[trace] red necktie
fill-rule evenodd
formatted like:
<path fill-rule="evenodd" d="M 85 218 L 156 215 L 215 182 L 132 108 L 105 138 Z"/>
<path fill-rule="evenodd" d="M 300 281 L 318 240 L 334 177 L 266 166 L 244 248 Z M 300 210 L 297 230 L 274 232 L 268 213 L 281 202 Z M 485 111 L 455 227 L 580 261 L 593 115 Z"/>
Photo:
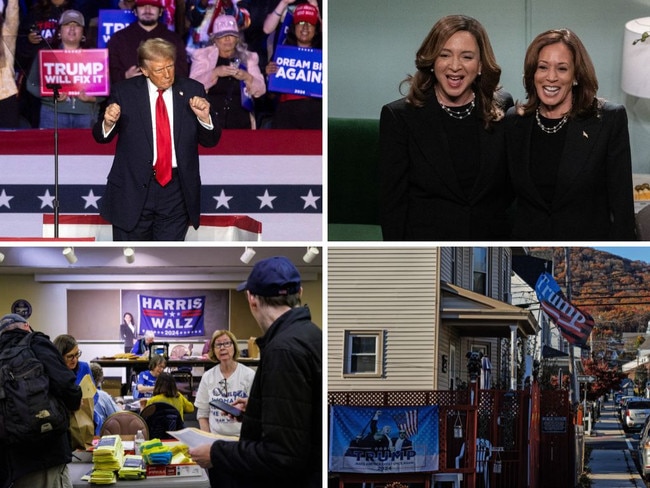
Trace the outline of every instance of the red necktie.
<path fill-rule="evenodd" d="M 163 98 L 163 90 L 158 90 L 158 96 L 156 104 L 156 129 L 157 151 L 157 158 L 155 166 L 155 170 L 156 178 L 160 185 L 164 186 L 171 180 L 172 158 L 172 144 L 169 119 L 165 104 Z"/>

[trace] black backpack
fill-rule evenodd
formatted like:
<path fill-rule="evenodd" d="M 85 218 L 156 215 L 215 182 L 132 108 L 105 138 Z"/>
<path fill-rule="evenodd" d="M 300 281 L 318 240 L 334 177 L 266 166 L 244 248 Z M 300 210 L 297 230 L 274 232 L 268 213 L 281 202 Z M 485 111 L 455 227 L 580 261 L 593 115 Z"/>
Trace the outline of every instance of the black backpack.
<path fill-rule="evenodd" d="M 38 331 L 26 335 L 19 342 L 0 351 L 0 440 L 4 443 L 10 444 L 30 442 L 36 442 L 53 433 L 59 433 L 67 430 L 69 426 L 69 414 L 66 408 L 60 401 L 49 394 L 49 380 L 42 363 L 35 355 L 31 348 L 31 342 L 37 334 L 44 335 Z"/>

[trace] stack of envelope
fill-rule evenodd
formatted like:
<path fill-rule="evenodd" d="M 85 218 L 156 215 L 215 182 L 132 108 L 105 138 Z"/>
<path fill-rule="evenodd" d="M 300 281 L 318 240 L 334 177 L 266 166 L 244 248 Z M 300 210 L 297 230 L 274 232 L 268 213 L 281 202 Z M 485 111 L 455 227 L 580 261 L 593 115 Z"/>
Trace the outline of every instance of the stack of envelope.
<path fill-rule="evenodd" d="M 124 461 L 124 451 L 120 435 L 109 435 L 100 438 L 93 452 L 93 469 L 90 479 L 90 483 L 103 484 L 115 483 L 115 472 L 121 468 Z"/>
<path fill-rule="evenodd" d="M 141 453 L 144 460 L 147 464 L 170 464 L 173 455 L 170 447 L 164 446 L 160 439 L 153 439 L 144 442 L 141 447 Z"/>
<path fill-rule="evenodd" d="M 139 480 L 146 477 L 146 470 L 142 456 L 138 455 L 126 455 L 122 466 L 118 472 L 119 479 Z"/>

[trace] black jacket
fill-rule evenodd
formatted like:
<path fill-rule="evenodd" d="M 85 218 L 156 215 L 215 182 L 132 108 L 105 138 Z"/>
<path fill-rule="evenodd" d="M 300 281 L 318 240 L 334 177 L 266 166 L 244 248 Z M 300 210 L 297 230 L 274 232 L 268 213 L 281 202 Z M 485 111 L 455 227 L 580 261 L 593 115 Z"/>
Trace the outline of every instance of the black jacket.
<path fill-rule="evenodd" d="M 239 442 L 217 441 L 211 446 L 211 462 L 219 473 L 226 473 L 234 481 L 230 486 L 253 488 L 272 486 L 282 486 L 286 488 L 301 488 L 320 487 L 322 482 L 322 330 L 312 323 L 309 308 L 299 307 L 288 311 L 275 321 L 263 337 L 258 339 L 261 357 L 251 389 L 246 411 L 244 416 Z"/>
<path fill-rule="evenodd" d="M 0 487 L 4 488 L 10 485 L 12 481 L 27 474 L 71 462 L 71 447 L 69 431 L 62 433 L 55 433 L 48 437 L 43 439 L 39 446 L 34 446 L 33 443 L 15 444 L 8 450 L 5 445 L 0 451 Z M 32 342 L 32 349 L 39 360 L 43 363 L 46 373 L 50 379 L 50 394 L 58 398 L 71 411 L 79 409 L 82 396 L 81 388 L 76 384 L 76 376 L 66 365 L 60 353 L 52 343 L 47 336 L 38 334 Z M 15 329 L 3 333 L 0 337 L 0 350 L 4 349 L 18 343 L 27 332 L 20 329 Z"/>

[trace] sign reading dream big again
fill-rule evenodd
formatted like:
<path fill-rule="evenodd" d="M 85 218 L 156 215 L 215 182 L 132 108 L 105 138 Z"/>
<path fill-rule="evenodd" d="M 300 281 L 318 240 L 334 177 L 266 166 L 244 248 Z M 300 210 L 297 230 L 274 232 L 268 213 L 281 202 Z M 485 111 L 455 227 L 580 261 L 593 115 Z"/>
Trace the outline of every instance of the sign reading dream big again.
<path fill-rule="evenodd" d="M 438 426 L 439 406 L 362 407 L 354 407 L 333 405 L 331 407 L 329 471 L 336 472 L 380 473 L 397 473 L 438 471 L 439 462 L 439 439 Z"/>

